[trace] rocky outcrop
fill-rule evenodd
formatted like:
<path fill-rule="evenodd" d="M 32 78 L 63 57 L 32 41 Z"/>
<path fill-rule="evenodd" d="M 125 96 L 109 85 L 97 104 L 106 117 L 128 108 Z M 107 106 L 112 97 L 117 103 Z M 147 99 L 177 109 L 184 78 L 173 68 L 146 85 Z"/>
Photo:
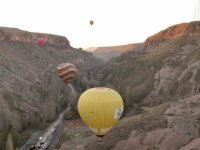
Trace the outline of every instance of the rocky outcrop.
<path fill-rule="evenodd" d="M 98 47 L 94 48 L 94 47 L 88 49 L 88 51 L 91 51 L 95 57 L 100 59 L 104 61 L 105 62 L 109 61 L 112 57 L 113 58 L 120 56 L 123 52 L 124 53 L 128 51 L 133 51 L 138 48 L 143 46 L 143 44 L 141 43 L 134 43 L 136 44 L 121 45 L 117 46 L 103 47 Z"/>
<path fill-rule="evenodd" d="M 114 150 L 130 150 L 134 149 L 141 150 L 174 150 L 181 149 L 179 150 L 199 149 L 199 140 L 200 132 L 199 134 L 200 126 L 200 113 L 199 109 L 200 101 L 200 94 L 188 98 L 179 100 L 168 105 L 166 110 L 166 106 L 163 107 L 162 105 L 154 108 L 149 108 L 145 110 L 142 114 L 136 116 L 126 117 L 122 118 L 119 124 L 112 129 L 104 138 L 102 144 L 97 143 L 97 137 L 91 136 L 92 132 L 87 131 L 88 127 L 79 126 L 77 123 L 77 129 L 82 128 L 81 130 L 76 130 L 79 135 L 63 144 L 60 150 L 68 149 L 72 148 L 72 142 L 79 141 L 76 145 L 77 150 L 80 147 L 81 150 L 89 150 L 94 148 L 98 150 L 102 150 L 110 148 Z M 85 138 L 81 142 L 81 136 L 85 135 L 90 135 Z M 166 122 L 166 126 L 162 124 Z M 113 142 L 115 140 L 116 144 Z"/>
<path fill-rule="evenodd" d="M 115 147 L 114 150 L 129 150 L 134 147 L 134 148 L 142 150 L 154 149 L 169 150 L 174 150 L 178 149 L 183 150 L 195 149 L 199 149 L 199 136 L 200 124 L 199 120 L 200 114 L 199 108 L 200 100 L 200 96 L 199 94 L 189 98 L 180 100 L 171 104 L 170 105 L 163 116 L 167 118 L 167 128 L 161 128 L 147 132 L 142 134 L 134 130 L 130 134 L 128 139 L 118 142 Z"/>
<path fill-rule="evenodd" d="M 193 45 L 188 44 L 187 46 L 180 48 L 172 49 L 170 52 L 174 54 L 169 56 L 161 60 L 163 64 L 161 68 L 155 73 L 154 78 L 154 85 L 153 89 L 143 101 L 143 104 L 152 105 L 159 104 L 162 96 L 165 96 L 165 99 L 171 100 L 174 94 L 177 95 L 188 97 L 198 93 L 199 87 L 199 81 L 197 80 L 196 79 L 198 75 L 198 71 L 200 67 L 200 61 L 194 59 L 187 63 L 186 64 L 188 57 L 189 56 L 198 51 L 198 49 L 199 45 Z M 186 83 L 188 83 L 187 85 L 188 90 L 186 93 L 182 93 L 183 88 Z M 175 65 L 178 64 L 180 65 Z"/>
<path fill-rule="evenodd" d="M 164 30 L 163 30 L 156 34 L 146 39 L 145 44 L 146 46 L 150 46 L 159 44 L 167 40 L 173 39 L 183 36 L 188 36 L 194 34 L 200 34 L 200 22 L 192 22 L 188 23 L 184 23 L 172 26 Z"/>
<path fill-rule="evenodd" d="M 29 42 L 36 43 L 37 38 L 41 38 L 41 37 L 45 39 L 48 43 L 53 44 L 62 45 L 66 45 L 70 46 L 69 42 L 66 37 L 62 36 L 48 34 L 38 33 L 34 33 L 26 31 L 24 31 L 14 28 L 10 28 L 0 27 L 0 40 L 12 41 Z"/>

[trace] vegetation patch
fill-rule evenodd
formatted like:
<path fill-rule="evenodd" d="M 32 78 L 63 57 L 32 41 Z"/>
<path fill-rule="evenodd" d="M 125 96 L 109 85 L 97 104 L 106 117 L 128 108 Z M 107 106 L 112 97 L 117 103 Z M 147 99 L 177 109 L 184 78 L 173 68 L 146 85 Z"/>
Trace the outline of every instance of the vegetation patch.
<path fill-rule="evenodd" d="M 9 106 L 14 107 L 14 102 L 22 99 L 21 98 L 19 95 L 18 95 L 14 93 L 9 92 L 11 91 L 4 90 L 2 93 L 3 97 L 7 102 L 9 105 Z"/>
<path fill-rule="evenodd" d="M 188 72 L 182 77 L 181 82 L 182 83 L 184 83 L 188 81 L 193 75 L 193 73 L 192 72 Z"/>
<path fill-rule="evenodd" d="M 18 146 L 18 148 L 22 146 L 23 142 L 22 144 L 22 137 L 20 133 L 19 134 L 19 130 L 18 132 L 15 128 L 12 128 L 10 131 L 10 133 L 12 136 L 13 145 L 16 149 Z"/>
<path fill-rule="evenodd" d="M 27 128 L 26 130 L 22 131 L 21 136 L 21 143 L 25 144 L 23 143 L 27 142 L 27 138 L 28 140 L 31 136 L 32 135 L 36 132 L 37 132 L 37 130 L 32 128 Z"/>
<path fill-rule="evenodd" d="M 198 69 L 194 79 L 196 80 L 194 81 L 198 81 L 196 82 L 200 83 L 200 69 Z"/>

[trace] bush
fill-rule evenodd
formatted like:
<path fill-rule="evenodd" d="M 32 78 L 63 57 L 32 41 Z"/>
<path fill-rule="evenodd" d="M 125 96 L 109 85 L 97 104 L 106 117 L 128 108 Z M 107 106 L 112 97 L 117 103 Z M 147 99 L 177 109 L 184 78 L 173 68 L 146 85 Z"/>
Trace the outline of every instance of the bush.
<path fill-rule="evenodd" d="M 13 146 L 12 135 L 10 133 L 7 135 L 6 146 L 6 150 L 14 150 Z"/>
<path fill-rule="evenodd" d="M 14 128 L 10 130 L 10 134 L 12 135 L 12 139 L 14 147 L 17 148 L 15 147 L 20 147 L 22 145 L 22 141 L 21 143 L 22 139 L 21 134 L 15 129 Z"/>

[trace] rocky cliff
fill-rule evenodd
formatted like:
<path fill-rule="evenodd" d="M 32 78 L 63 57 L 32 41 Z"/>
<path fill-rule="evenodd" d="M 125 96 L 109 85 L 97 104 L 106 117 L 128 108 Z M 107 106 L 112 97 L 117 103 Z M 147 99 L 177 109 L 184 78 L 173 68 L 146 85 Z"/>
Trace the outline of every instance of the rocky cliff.
<path fill-rule="evenodd" d="M 19 132 L 27 128 L 40 128 L 45 126 L 45 124 L 55 119 L 58 113 L 67 107 L 68 102 L 71 98 L 69 86 L 64 84 L 57 76 L 56 67 L 61 63 L 66 62 L 73 63 L 77 68 L 79 72 L 72 84 L 79 93 L 81 88 L 80 84 L 85 85 L 81 82 L 85 75 L 86 70 L 91 69 L 100 63 L 91 53 L 82 51 L 82 50 L 72 48 L 69 44 L 69 42 L 65 37 L 54 35 L 38 33 L 33 33 L 17 29 L 5 28 L 0 28 L 0 141 L 4 142 L 7 133 L 10 128 L 14 128 Z M 36 40 L 39 37 L 44 37 L 48 43 L 42 48 L 36 44 Z"/>
<path fill-rule="evenodd" d="M 158 44 L 167 40 L 183 37 L 181 36 L 189 36 L 193 35 L 198 34 L 200 33 L 200 27 L 199 22 L 191 22 L 189 23 L 185 23 L 174 25 L 164 30 L 163 30 L 156 34 L 152 36 L 151 36 L 145 40 L 145 44 L 148 46 L 152 45 L 157 43 Z"/>
<path fill-rule="evenodd" d="M 143 45 L 144 44 L 138 43 L 136 43 L 134 44 L 121 45 L 117 46 L 99 47 L 93 47 L 88 49 L 87 51 L 91 51 L 95 57 L 96 57 L 104 61 L 105 62 L 109 61 L 112 58 L 120 56 L 123 53 L 129 51 L 135 51 L 133 50 L 137 49 Z"/>
<path fill-rule="evenodd" d="M 114 88 L 118 89 L 124 96 L 125 100 L 132 102 L 139 102 L 143 101 L 144 104 L 149 104 L 150 100 L 152 105 L 161 103 L 162 99 L 174 99 L 174 96 L 178 97 L 191 96 L 198 93 L 198 87 L 199 83 L 198 79 L 199 73 L 198 69 L 199 67 L 199 48 L 200 22 L 192 22 L 192 23 L 176 25 L 162 31 L 147 39 L 144 45 L 134 51 L 130 51 L 125 53 L 120 56 L 109 61 L 105 66 L 101 67 L 96 75 L 97 79 L 101 82 L 102 85 L 109 85 Z"/>
<path fill-rule="evenodd" d="M 110 87 L 119 91 L 123 98 L 125 105 L 125 109 L 124 116 L 121 120 L 118 125 L 113 128 L 109 132 L 104 138 L 103 142 L 100 145 L 94 135 L 88 131 L 80 132 L 80 136 L 76 138 L 72 138 L 70 142 L 80 141 L 81 137 L 85 136 L 84 141 L 77 144 L 77 148 L 79 147 L 83 150 L 93 150 L 91 149 L 102 150 L 112 149 L 115 150 L 130 150 L 134 149 L 141 150 L 179 150 L 199 149 L 200 125 L 199 119 L 200 115 L 199 113 L 200 71 L 200 22 L 192 22 L 172 26 L 148 38 L 147 39 L 142 46 L 135 50 L 124 53 L 120 56 L 112 59 L 102 66 L 96 69 L 93 75 L 95 79 L 100 81 L 100 85 Z M 69 142 L 65 142 L 67 143 L 62 145 L 61 149 L 70 149 Z"/>
<path fill-rule="evenodd" d="M 37 39 L 37 38 L 41 38 L 41 37 L 47 40 L 48 43 L 56 45 L 68 45 L 69 47 L 69 41 L 63 36 L 54 35 L 50 34 L 36 33 L 34 33 L 26 31 L 21 30 L 16 28 L 12 28 L 0 27 L 0 40 L 15 41 L 26 42 L 35 43 Z"/>

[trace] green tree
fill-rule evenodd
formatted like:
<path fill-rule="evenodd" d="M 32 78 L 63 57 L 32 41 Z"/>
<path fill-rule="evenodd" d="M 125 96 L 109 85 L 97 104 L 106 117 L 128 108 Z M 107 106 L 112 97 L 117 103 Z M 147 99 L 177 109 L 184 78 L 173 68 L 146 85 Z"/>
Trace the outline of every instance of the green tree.
<path fill-rule="evenodd" d="M 20 147 L 20 146 L 22 143 L 21 144 L 22 138 L 20 134 L 16 129 L 12 128 L 10 131 L 12 137 L 13 145 L 16 149 L 16 147 Z"/>
<path fill-rule="evenodd" d="M 6 146 L 6 150 L 14 150 L 13 146 L 12 135 L 10 133 L 7 135 Z"/>

